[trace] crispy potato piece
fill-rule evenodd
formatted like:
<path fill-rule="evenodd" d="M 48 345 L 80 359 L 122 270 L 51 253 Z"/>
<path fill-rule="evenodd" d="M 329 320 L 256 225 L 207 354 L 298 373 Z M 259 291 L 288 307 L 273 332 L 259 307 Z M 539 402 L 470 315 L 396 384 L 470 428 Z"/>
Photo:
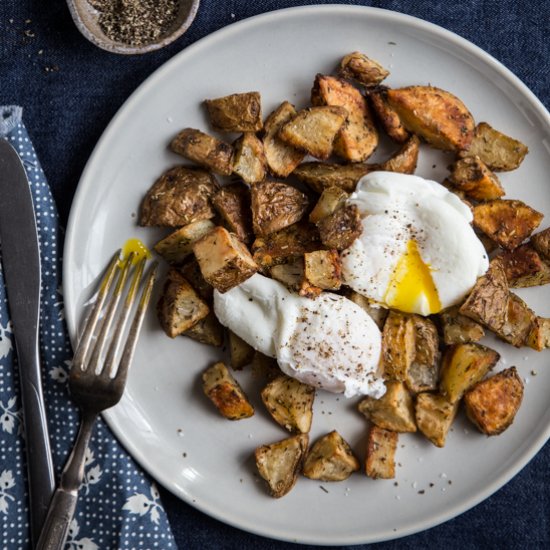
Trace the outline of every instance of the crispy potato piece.
<path fill-rule="evenodd" d="M 546 260 L 550 260 L 550 227 L 531 236 L 530 243 L 537 252 Z"/>
<path fill-rule="evenodd" d="M 532 325 L 527 340 L 527 345 L 535 350 L 540 351 L 549 347 L 550 347 L 550 319 L 537 316 Z"/>
<path fill-rule="evenodd" d="M 307 196 L 293 186 L 284 183 L 274 182 L 264 182 L 254 185 L 251 190 L 252 206 L 252 216 L 254 233 L 259 236 L 265 236 L 285 228 L 299 221 L 305 213 L 309 204 Z"/>
<path fill-rule="evenodd" d="M 485 346 L 475 343 L 469 343 L 467 344 L 457 344 L 447 348 L 444 354 L 441 371 L 440 388 L 441 394 L 444 396 L 452 403 L 459 401 L 466 391 L 485 376 L 496 364 L 501 356 L 494 350 Z"/>
<path fill-rule="evenodd" d="M 215 99 L 207 100 L 204 102 L 209 115 L 211 125 L 217 130 L 227 132 L 256 132 L 262 129 L 263 125 L 262 121 L 261 98 L 260 93 L 254 91 L 245 93 L 238 93 Z"/>
<path fill-rule="evenodd" d="M 515 200 L 498 199 L 476 205 L 473 210 L 474 220 L 474 226 L 484 233 L 503 248 L 508 250 L 512 250 L 520 245 L 539 225 L 543 218 L 543 214 L 535 210 L 521 201 Z"/>
<path fill-rule="evenodd" d="M 522 143 L 494 129 L 488 123 L 482 122 L 476 126 L 473 139 L 470 145 L 458 154 L 462 157 L 467 157 L 478 156 L 491 170 L 498 171 L 508 171 L 513 170 L 519 167 L 528 152 L 528 148 Z"/>
<path fill-rule="evenodd" d="M 309 215 L 309 221 L 315 223 L 335 212 L 339 207 L 343 206 L 349 195 L 349 194 L 339 187 L 333 186 L 324 189 L 317 203 Z"/>
<path fill-rule="evenodd" d="M 388 89 L 386 96 L 389 104 L 397 113 L 406 129 L 424 139 L 433 146 L 439 149 L 455 151 L 467 149 L 473 138 L 475 124 L 472 116 L 462 101 L 452 94 L 439 88 L 428 86 L 412 86 L 398 89 Z"/>
<path fill-rule="evenodd" d="M 436 389 L 439 376 L 439 361 L 440 357 L 439 346 L 439 338 L 436 325 L 429 319 L 418 315 L 413 315 L 412 319 L 414 327 L 414 358 L 405 372 L 405 381 L 408 388 L 411 392 L 417 393 Z"/>
<path fill-rule="evenodd" d="M 238 420 L 251 417 L 254 413 L 254 409 L 238 383 L 231 374 L 224 363 L 218 362 L 207 369 L 202 376 L 203 386 L 203 390 L 205 394 L 214 404 L 222 415 L 229 420 Z"/>
<path fill-rule="evenodd" d="M 385 378 L 406 381 L 407 373 L 415 357 L 416 349 L 416 338 L 415 323 L 412 317 L 396 311 L 390 311 L 385 322 L 382 334 L 382 364 Z"/>
<path fill-rule="evenodd" d="M 315 225 L 302 221 L 264 237 L 257 237 L 252 246 L 254 260 L 263 268 L 271 267 L 271 266 L 284 263 L 290 259 L 302 256 L 304 253 L 317 250 L 321 247 L 319 233 Z"/>
<path fill-rule="evenodd" d="M 404 144 L 402 148 L 393 156 L 384 162 L 378 165 L 379 170 L 409 174 L 413 174 L 416 170 L 420 147 L 420 139 L 415 135 L 411 135 L 409 139 Z"/>
<path fill-rule="evenodd" d="M 466 413 L 468 417 L 477 427 L 483 433 L 490 436 L 500 434 L 512 424 L 522 402 L 524 389 L 523 383 L 515 367 L 510 367 L 485 380 L 481 381 L 465 395 L 464 400 Z"/>
<path fill-rule="evenodd" d="M 516 347 L 520 347 L 527 345 L 530 333 L 533 325 L 536 321 L 536 316 L 523 300 L 516 295 L 510 292 L 509 297 L 506 318 L 504 323 L 497 333 L 499 337 Z"/>
<path fill-rule="evenodd" d="M 437 447 L 444 447 L 447 434 L 458 410 L 459 402 L 451 403 L 442 395 L 430 393 L 420 393 L 417 397 L 415 410 L 416 422 L 419 430 Z"/>
<path fill-rule="evenodd" d="M 381 87 L 369 91 L 368 96 L 373 111 L 378 121 L 384 130 L 391 139 L 399 143 L 403 143 L 407 141 L 410 135 L 403 125 L 395 110 L 389 105 L 386 96 L 387 88 Z"/>
<path fill-rule="evenodd" d="M 312 284 L 305 278 L 302 281 L 298 292 L 300 296 L 309 298 L 314 299 L 322 293 L 323 289 Z"/>
<path fill-rule="evenodd" d="M 215 227 L 213 223 L 209 220 L 198 220 L 179 229 L 169 235 L 154 245 L 154 250 L 166 260 L 169 264 L 176 265 L 182 264 L 187 257 L 192 253 L 192 246 L 194 242 L 203 236 Z"/>
<path fill-rule="evenodd" d="M 167 335 L 172 338 L 188 330 L 195 324 L 207 316 L 210 310 L 208 306 L 198 295 L 186 279 L 176 270 L 171 269 L 167 276 L 161 297 L 157 305 L 157 313 L 161 326 Z"/>
<path fill-rule="evenodd" d="M 240 370 L 252 362 L 255 352 L 254 348 L 243 340 L 232 331 L 228 330 L 230 358 L 230 365 L 235 370 Z"/>
<path fill-rule="evenodd" d="M 362 164 L 356 164 L 344 165 L 316 162 L 307 162 L 298 166 L 293 173 L 299 180 L 305 183 L 315 191 L 321 193 L 326 189 L 334 186 L 340 188 L 349 193 L 354 191 L 358 182 L 361 178 L 372 170 L 372 165 Z"/>
<path fill-rule="evenodd" d="M 298 112 L 296 116 L 284 124 L 281 128 L 278 135 L 283 141 L 298 149 L 302 150 L 319 159 L 327 159 L 332 152 L 334 140 L 347 119 L 347 112 L 343 107 L 329 106 L 319 106 L 305 109 Z"/>
<path fill-rule="evenodd" d="M 341 77 L 353 79 L 366 86 L 375 86 L 381 83 L 390 73 L 378 63 L 361 53 L 356 51 L 345 56 L 340 63 L 338 72 Z"/>
<path fill-rule="evenodd" d="M 213 311 L 210 311 L 208 315 L 199 321 L 183 333 L 182 334 L 191 338 L 201 343 L 217 347 L 221 347 L 223 343 L 223 334 L 224 330 L 222 326 L 219 322 Z"/>
<path fill-rule="evenodd" d="M 395 456 L 398 440 L 398 433 L 373 425 L 370 430 L 368 439 L 365 468 L 365 474 L 373 479 L 393 479 L 395 476 Z"/>
<path fill-rule="evenodd" d="M 207 283 L 202 274 L 198 263 L 194 257 L 189 259 L 182 265 L 178 267 L 179 272 L 188 280 L 193 288 L 202 299 L 210 305 L 212 303 L 213 293 L 213 287 L 208 283 Z"/>
<path fill-rule="evenodd" d="M 341 271 L 341 264 L 339 255 L 336 250 L 320 250 L 304 254 L 304 271 L 305 277 L 309 283 L 324 290 L 338 290 L 342 284 Z"/>
<path fill-rule="evenodd" d="M 510 287 L 527 287 L 543 285 L 550 283 L 550 266 L 542 260 L 537 251 L 529 244 L 524 244 L 512 251 L 508 251 L 500 256 L 502 263 Z"/>
<path fill-rule="evenodd" d="M 219 226 L 193 244 L 193 250 L 201 270 L 204 279 L 220 292 L 224 293 L 250 277 L 257 271 L 258 267 L 247 249 L 236 236 L 230 233 L 224 228 Z"/>
<path fill-rule="evenodd" d="M 338 432 L 334 430 L 317 440 L 313 445 L 309 451 L 304 462 L 303 469 L 303 475 L 311 479 L 326 481 L 341 481 L 346 479 L 354 472 L 359 470 L 360 464 L 349 445 Z"/>
<path fill-rule="evenodd" d="M 506 194 L 498 178 L 481 160 L 478 156 L 473 156 L 457 160 L 450 168 L 451 172 L 449 180 L 453 188 L 462 192 L 468 197 L 481 201 L 498 199 Z"/>
<path fill-rule="evenodd" d="M 234 173 L 240 176 L 246 183 L 251 184 L 264 180 L 266 176 L 267 165 L 262 142 L 257 138 L 255 134 L 250 132 L 246 132 L 233 143 L 234 152 L 232 169 Z"/>
<path fill-rule="evenodd" d="M 299 434 L 277 442 L 259 447 L 255 451 L 255 460 L 258 471 L 262 478 L 267 481 L 270 491 L 271 496 L 278 498 L 282 497 L 290 491 L 296 483 L 299 471 L 300 471 L 307 451 L 309 439 L 308 434 Z"/>
<path fill-rule="evenodd" d="M 249 190 L 245 185 L 237 183 L 225 186 L 212 197 L 212 203 L 226 224 L 229 230 L 234 233 L 245 243 L 249 243 L 253 239 L 251 205 L 251 198 Z"/>
<path fill-rule="evenodd" d="M 302 257 L 293 259 L 287 263 L 272 266 L 269 271 L 272 278 L 284 284 L 289 289 L 297 292 L 301 289 L 304 278 L 304 261 Z"/>
<path fill-rule="evenodd" d="M 409 432 L 415 432 L 417 429 L 414 417 L 414 407 L 412 398 L 405 386 L 402 382 L 393 380 L 385 381 L 386 387 L 386 392 L 382 397 L 378 399 L 368 396 L 359 403 L 358 410 L 376 425 L 382 428 L 402 433 Z"/>
<path fill-rule="evenodd" d="M 305 156 L 303 152 L 286 143 L 278 137 L 279 132 L 283 125 L 296 116 L 296 111 L 293 105 L 285 101 L 274 111 L 269 116 L 265 121 L 263 143 L 266 160 L 272 174 L 279 177 L 288 177 L 300 163 Z"/>
<path fill-rule="evenodd" d="M 264 378 L 268 380 L 272 380 L 283 374 L 275 358 L 267 356 L 256 350 L 252 360 L 251 367 L 254 377 L 259 378 Z"/>
<path fill-rule="evenodd" d="M 315 389 L 311 386 L 285 375 L 280 375 L 265 386 L 261 392 L 261 398 L 269 413 L 277 423 L 292 433 L 307 433 L 310 431 L 313 415 L 313 403 L 315 396 Z"/>
<path fill-rule="evenodd" d="M 232 162 L 233 150 L 232 146 L 199 130 L 191 128 L 184 128 L 172 141 L 170 145 L 172 151 L 220 175 L 230 175 L 232 172 Z"/>
<path fill-rule="evenodd" d="M 357 205 L 345 205 L 338 209 L 332 214 L 320 220 L 317 224 L 319 231 L 321 241 L 327 248 L 339 250 L 343 250 L 349 247 L 357 237 L 361 234 L 363 229 L 362 222 Z"/>
<path fill-rule="evenodd" d="M 214 177 L 202 169 L 178 166 L 164 172 L 147 193 L 141 204 L 140 226 L 155 226 L 180 227 L 199 220 L 210 219 L 214 217 L 215 213 L 210 203 L 210 197 L 218 191 L 219 187 Z"/>
<path fill-rule="evenodd" d="M 459 313 L 459 306 L 454 306 L 440 313 L 439 316 L 441 321 L 444 343 L 448 345 L 457 344 L 462 344 L 472 342 L 476 342 L 485 336 L 485 332 L 483 326 L 468 317 Z"/>
<path fill-rule="evenodd" d="M 372 318 L 381 331 L 383 329 L 389 310 L 382 307 L 373 305 L 368 298 L 354 291 L 349 294 L 348 298 L 353 302 L 360 307 Z"/>
<path fill-rule="evenodd" d="M 332 76 L 317 74 L 311 94 L 312 105 L 319 106 L 325 105 L 343 107 L 347 112 L 347 120 L 340 130 L 334 141 L 334 152 L 341 157 L 352 162 L 363 162 L 372 155 L 379 142 L 378 133 L 373 121 L 371 113 L 366 100 L 359 90 L 346 81 Z"/>

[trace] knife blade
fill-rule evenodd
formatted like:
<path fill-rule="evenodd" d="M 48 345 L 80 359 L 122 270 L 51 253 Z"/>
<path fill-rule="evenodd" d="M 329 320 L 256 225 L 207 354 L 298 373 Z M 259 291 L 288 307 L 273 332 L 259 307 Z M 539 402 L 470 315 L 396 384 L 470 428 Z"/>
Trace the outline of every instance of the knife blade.
<path fill-rule="evenodd" d="M 42 389 L 39 353 L 39 326 L 41 279 L 38 236 L 32 196 L 26 173 L 19 155 L 7 140 L 0 138 L 0 251 L 16 353 L 18 360 L 27 464 L 31 536 L 32 540 L 36 542 L 45 519 L 49 503 L 55 487 L 52 461 Z"/>

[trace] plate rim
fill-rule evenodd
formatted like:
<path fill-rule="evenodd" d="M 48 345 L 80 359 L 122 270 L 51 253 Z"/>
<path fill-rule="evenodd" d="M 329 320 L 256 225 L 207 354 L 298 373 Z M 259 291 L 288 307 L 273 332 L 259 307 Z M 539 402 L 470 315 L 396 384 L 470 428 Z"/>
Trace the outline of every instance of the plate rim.
<path fill-rule="evenodd" d="M 440 38 L 465 51 L 489 65 L 526 99 L 546 126 L 550 129 L 550 114 L 541 101 L 522 80 L 493 56 L 465 38 L 436 24 L 411 15 L 382 8 L 336 4 L 297 6 L 262 13 L 236 22 L 221 28 L 189 45 L 159 66 L 135 89 L 119 108 L 100 136 L 83 170 L 73 198 L 66 229 L 63 251 L 63 284 L 64 298 L 67 303 L 76 303 L 77 298 L 72 295 L 71 287 L 64 284 L 72 277 L 69 259 L 76 244 L 76 231 L 79 212 L 84 204 L 83 198 L 91 184 L 87 175 L 92 171 L 96 159 L 123 121 L 126 111 L 159 80 L 185 57 L 205 46 L 262 23 L 263 20 L 283 19 L 292 15 L 315 14 L 326 12 L 335 15 L 353 13 L 370 14 L 390 22 L 401 24 Z M 264 537 L 282 541 L 323 546 L 363 544 L 394 540 L 421 532 L 455 518 L 487 499 L 511 480 L 530 462 L 550 438 L 550 423 L 522 455 L 498 478 L 476 494 L 440 513 L 412 526 L 374 538 L 355 536 L 333 540 L 320 540 L 311 536 L 294 537 L 274 529 L 261 529 L 256 525 L 246 521 L 246 517 L 235 520 L 229 515 L 211 509 L 204 502 L 195 502 L 192 496 L 173 486 L 168 476 L 155 471 L 147 458 L 140 453 L 130 438 L 126 437 L 122 426 L 118 426 L 110 411 L 106 411 L 102 416 L 111 430 L 128 453 L 152 478 L 177 497 L 196 509 L 228 525 Z M 77 320 L 69 306 L 66 310 L 66 320 L 71 342 L 75 343 Z"/>

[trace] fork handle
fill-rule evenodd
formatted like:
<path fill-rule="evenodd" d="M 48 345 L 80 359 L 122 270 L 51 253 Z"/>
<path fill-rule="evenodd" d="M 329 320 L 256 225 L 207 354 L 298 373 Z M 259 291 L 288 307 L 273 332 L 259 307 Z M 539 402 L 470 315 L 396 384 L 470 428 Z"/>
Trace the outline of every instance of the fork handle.
<path fill-rule="evenodd" d="M 97 413 L 83 413 L 80 428 L 71 454 L 62 473 L 59 485 L 51 501 L 46 519 L 35 550 L 62 550 L 65 546 L 71 521 L 74 515 L 78 498 L 78 492 L 84 476 L 85 453 L 92 434 L 94 425 L 98 415 Z"/>

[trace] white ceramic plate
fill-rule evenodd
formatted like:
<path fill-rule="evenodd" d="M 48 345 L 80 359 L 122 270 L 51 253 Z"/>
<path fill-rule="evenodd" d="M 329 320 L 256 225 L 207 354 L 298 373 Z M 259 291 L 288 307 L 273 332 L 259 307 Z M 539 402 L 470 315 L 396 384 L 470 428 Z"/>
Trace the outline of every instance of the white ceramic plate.
<path fill-rule="evenodd" d="M 168 141 L 184 126 L 208 129 L 200 101 L 240 91 L 260 90 L 265 114 L 286 98 L 300 107 L 306 105 L 315 73 L 330 72 L 345 53 L 361 49 L 390 69 L 389 86 L 430 83 L 451 91 L 463 100 L 478 121 L 485 120 L 529 145 L 530 153 L 519 170 L 501 175 L 509 197 L 521 199 L 550 215 L 550 188 L 546 179 L 550 169 L 550 117 L 530 91 L 495 60 L 465 40 L 438 27 L 401 14 L 367 8 L 326 6 L 297 8 L 263 15 L 225 28 L 181 52 L 148 79 L 123 106 L 101 138 L 83 174 L 72 209 L 65 248 L 64 281 L 67 319 L 74 338 L 79 311 L 89 297 L 95 279 L 115 249 L 132 236 L 152 245 L 160 233 L 136 227 L 136 215 L 142 196 L 161 172 L 182 160 L 167 150 Z M 123 401 L 104 417 L 133 457 L 160 483 L 197 508 L 229 524 L 273 538 L 316 544 L 355 544 L 394 538 L 432 527 L 472 507 L 503 485 L 531 459 L 549 437 L 550 417 L 548 356 L 495 343 L 504 358 L 498 368 L 515 364 L 526 382 L 525 401 L 512 427 L 499 437 L 486 439 L 460 416 L 444 449 L 437 449 L 419 435 L 400 436 L 396 481 L 373 481 L 358 473 L 341 483 L 321 483 L 302 478 L 288 495 L 278 500 L 268 497 L 263 483 L 254 475 L 253 450 L 258 445 L 284 438 L 287 434 L 268 418 L 246 371 L 238 376 L 257 408 L 254 418 L 232 423 L 221 418 L 201 392 L 200 374 L 219 353 L 185 338 L 167 339 L 150 311 Z M 365 420 L 355 411 L 356 401 L 319 391 L 315 405 L 312 438 L 337 428 L 363 459 L 367 432 Z M 428 177 L 442 177 L 451 158 L 422 149 L 418 174 Z M 542 315 L 550 315 L 550 302 L 546 288 L 526 290 L 520 294 Z"/>

